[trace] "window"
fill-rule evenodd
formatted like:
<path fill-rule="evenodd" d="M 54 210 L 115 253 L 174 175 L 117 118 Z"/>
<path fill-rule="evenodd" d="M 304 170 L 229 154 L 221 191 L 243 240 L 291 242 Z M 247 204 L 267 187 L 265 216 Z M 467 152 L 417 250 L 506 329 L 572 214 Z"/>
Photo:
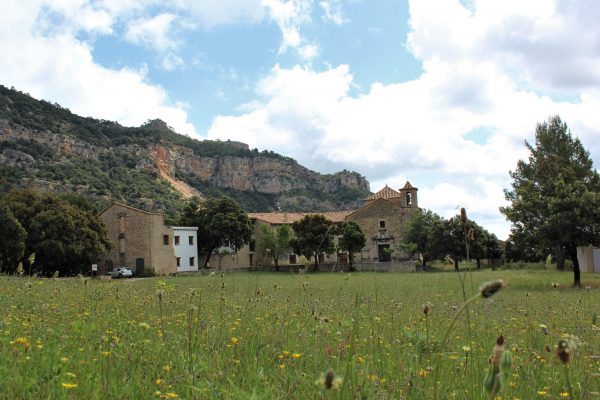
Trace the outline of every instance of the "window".
<path fill-rule="evenodd" d="M 407 193 L 406 196 L 406 202 L 407 206 L 413 205 L 412 204 L 412 197 L 411 193 Z"/>
<path fill-rule="evenodd" d="M 251 239 L 249 245 L 249 251 L 255 251 L 256 245 L 255 239 Z"/>
<path fill-rule="evenodd" d="M 163 235 L 163 244 L 165 245 L 169 245 L 169 235 Z"/>
<path fill-rule="evenodd" d="M 381 229 L 385 229 L 386 227 L 385 221 L 384 220 L 380 220 L 382 221 L 379 221 L 379 228 Z"/>
<path fill-rule="evenodd" d="M 319 254 L 318 257 L 318 263 L 323 264 L 325 261 L 325 255 L 323 254 Z"/>
<path fill-rule="evenodd" d="M 297 258 L 295 254 L 291 254 L 289 257 L 289 264 L 296 264 L 297 262 Z"/>
<path fill-rule="evenodd" d="M 194 244 L 194 236 L 189 236 L 188 238 L 188 242 L 190 246 L 193 246 Z"/>
<path fill-rule="evenodd" d="M 180 243 L 180 237 L 178 236 L 174 236 L 174 245 L 179 245 Z"/>
<path fill-rule="evenodd" d="M 179 267 L 181 266 L 181 257 L 177 257 L 176 260 L 176 266 Z"/>
<path fill-rule="evenodd" d="M 190 257 L 189 260 L 189 264 L 191 267 L 195 265 L 195 257 Z"/>

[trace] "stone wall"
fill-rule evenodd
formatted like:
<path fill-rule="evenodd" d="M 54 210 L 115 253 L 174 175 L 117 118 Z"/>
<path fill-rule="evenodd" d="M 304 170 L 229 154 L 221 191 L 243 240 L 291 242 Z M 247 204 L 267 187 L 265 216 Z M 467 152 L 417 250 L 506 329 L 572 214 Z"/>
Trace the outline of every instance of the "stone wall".
<path fill-rule="evenodd" d="M 159 275 L 166 275 L 176 272 L 176 261 L 172 244 L 173 236 L 173 229 L 163 225 L 163 215 L 154 213 L 150 213 L 124 205 L 115 203 L 99 214 L 107 226 L 108 236 L 114 247 L 101 257 L 98 264 L 106 271 L 116 266 L 126 266 L 139 273 L 137 266 L 141 264 L 139 260 L 143 260 L 143 269 Z M 163 244 L 164 235 L 168 236 L 168 245 Z"/>
<path fill-rule="evenodd" d="M 356 271 L 363 271 L 386 272 L 416 272 L 416 265 L 415 261 L 409 260 L 407 261 L 385 262 L 364 262 L 354 263 L 353 266 Z"/>
<path fill-rule="evenodd" d="M 407 259 L 407 255 L 397 247 L 401 242 L 403 228 L 405 224 L 409 223 L 413 213 L 417 208 L 402 207 L 399 205 L 383 199 L 379 199 L 350 215 L 347 219 L 358 223 L 361 227 L 367 240 L 365 246 L 360 253 L 355 255 L 355 262 L 379 262 L 379 251 L 378 246 L 389 246 L 391 262 L 403 261 Z"/>

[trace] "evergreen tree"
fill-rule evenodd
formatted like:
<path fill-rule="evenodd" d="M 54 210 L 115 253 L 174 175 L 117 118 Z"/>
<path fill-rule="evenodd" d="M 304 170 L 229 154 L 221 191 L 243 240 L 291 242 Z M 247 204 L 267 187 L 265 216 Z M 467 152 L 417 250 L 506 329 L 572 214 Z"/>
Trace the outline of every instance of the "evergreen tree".
<path fill-rule="evenodd" d="M 577 246 L 598 243 L 600 238 L 600 177 L 594 167 L 589 154 L 580 141 L 572 136 L 567 126 L 557 115 L 536 126 L 535 144 L 524 143 L 531 153 L 527 161 L 520 160 L 515 171 L 511 171 L 510 175 L 513 180 L 512 190 L 505 190 L 506 199 L 510 201 L 512 205 L 499 209 L 512 224 L 513 235 L 525 237 L 537 244 L 555 247 L 564 248 L 568 257 L 572 260 L 574 267 L 574 287 L 580 287 L 580 271 L 577 256 Z"/>
<path fill-rule="evenodd" d="M 4 205 L 0 205 L 0 234 L 0 273 L 15 273 L 19 261 L 22 257 L 25 250 L 25 241 L 27 234 L 17 219 L 14 217 L 9 208 Z"/>
<path fill-rule="evenodd" d="M 340 240 L 340 248 L 343 250 L 348 252 L 349 264 L 351 271 L 353 269 L 353 265 L 354 253 L 358 252 L 362 250 L 366 243 L 366 239 L 364 233 L 361 228 L 356 222 L 352 221 L 345 221 L 342 225 L 341 230 L 342 236 Z"/>
<path fill-rule="evenodd" d="M 314 258 L 314 269 L 316 272 L 318 265 L 318 255 L 324 253 L 328 254 L 332 253 L 334 248 L 333 243 L 333 224 L 322 215 L 314 214 L 316 215 L 308 215 L 299 221 L 294 222 L 292 226 L 295 236 L 291 242 L 292 247 L 295 253 L 302 255 L 308 258 Z"/>

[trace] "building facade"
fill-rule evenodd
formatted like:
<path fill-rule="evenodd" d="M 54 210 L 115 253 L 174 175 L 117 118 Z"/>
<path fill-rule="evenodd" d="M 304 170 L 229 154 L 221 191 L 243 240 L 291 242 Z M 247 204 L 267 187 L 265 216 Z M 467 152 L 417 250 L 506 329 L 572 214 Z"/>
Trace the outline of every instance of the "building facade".
<path fill-rule="evenodd" d="M 176 268 L 177 272 L 189 272 L 198 271 L 199 258 L 198 260 L 197 227 L 177 227 L 173 226 L 173 241 L 174 255 L 176 259 Z"/>
<path fill-rule="evenodd" d="M 164 226 L 164 219 L 162 214 L 148 212 L 116 202 L 100 213 L 100 216 L 107 226 L 108 235 L 113 247 L 99 259 L 98 265 L 101 273 L 106 273 L 115 267 L 124 266 L 131 268 L 137 276 L 149 272 L 159 275 L 172 274 L 176 272 L 176 261 L 173 243 L 174 232 L 173 228 Z"/>
<path fill-rule="evenodd" d="M 577 255 L 581 272 L 588 273 L 600 273 L 600 248 L 595 247 L 591 245 L 585 246 L 581 246 L 577 247 Z"/>
<path fill-rule="evenodd" d="M 379 263 L 384 262 L 393 263 L 401 261 L 407 261 L 408 257 L 399 247 L 402 237 L 404 227 L 411 219 L 414 213 L 418 208 L 417 189 L 407 181 L 403 188 L 398 191 L 386 186 L 378 192 L 365 199 L 364 206 L 350 214 L 345 219 L 356 222 L 362 229 L 367 240 L 365 247 L 361 250 L 360 257 L 356 260 L 364 263 Z"/>
<path fill-rule="evenodd" d="M 365 199 L 362 207 L 353 211 L 324 212 L 320 213 L 279 212 L 263 213 L 249 213 L 248 215 L 254 226 L 254 232 L 251 242 L 235 253 L 220 260 L 220 264 L 222 268 L 250 266 L 271 266 L 272 262 L 266 255 L 260 253 L 256 247 L 264 225 L 272 229 L 282 224 L 290 225 L 308 215 L 315 214 L 320 214 L 333 223 L 340 225 L 347 220 L 356 222 L 362 229 L 367 240 L 365 246 L 360 253 L 354 255 L 354 263 L 357 268 L 380 270 L 380 269 L 399 270 L 411 269 L 412 263 L 407 255 L 399 247 L 404 226 L 410 221 L 414 212 L 418 210 L 418 189 L 407 182 L 401 189 L 395 190 L 387 186 Z M 339 251 L 333 254 L 323 254 L 319 256 L 319 264 L 345 266 L 348 261 L 348 256 L 345 252 Z M 278 264 L 283 267 L 293 265 L 298 266 L 300 257 L 292 253 L 281 255 Z M 340 237 L 334 237 L 336 244 Z M 212 258 L 210 266 L 215 264 Z"/>

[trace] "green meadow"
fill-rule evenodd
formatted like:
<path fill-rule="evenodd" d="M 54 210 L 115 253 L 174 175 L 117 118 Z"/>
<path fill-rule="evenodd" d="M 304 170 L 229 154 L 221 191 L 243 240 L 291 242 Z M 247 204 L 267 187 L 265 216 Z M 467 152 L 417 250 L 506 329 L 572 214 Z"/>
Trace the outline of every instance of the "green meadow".
<path fill-rule="evenodd" d="M 362 273 L 342 274 L 232 273 L 198 276 L 120 280 L 90 279 L 41 279 L 0 276 L 0 398 L 13 399 L 365 399 L 432 399 L 436 390 L 440 399 L 489 399 L 483 385 L 497 338 L 503 334 L 506 350 L 512 351 L 513 364 L 499 399 L 600 399 L 600 276 L 582 275 L 583 289 L 570 289 L 573 274 L 544 271 L 482 271 L 467 273 Z M 500 278 L 507 285 L 490 298 L 478 298 L 457 318 L 445 344 L 441 340 L 465 300 L 478 292 L 481 283 Z M 566 364 L 557 359 L 556 348 L 563 335 L 574 335 L 581 341 Z"/>

